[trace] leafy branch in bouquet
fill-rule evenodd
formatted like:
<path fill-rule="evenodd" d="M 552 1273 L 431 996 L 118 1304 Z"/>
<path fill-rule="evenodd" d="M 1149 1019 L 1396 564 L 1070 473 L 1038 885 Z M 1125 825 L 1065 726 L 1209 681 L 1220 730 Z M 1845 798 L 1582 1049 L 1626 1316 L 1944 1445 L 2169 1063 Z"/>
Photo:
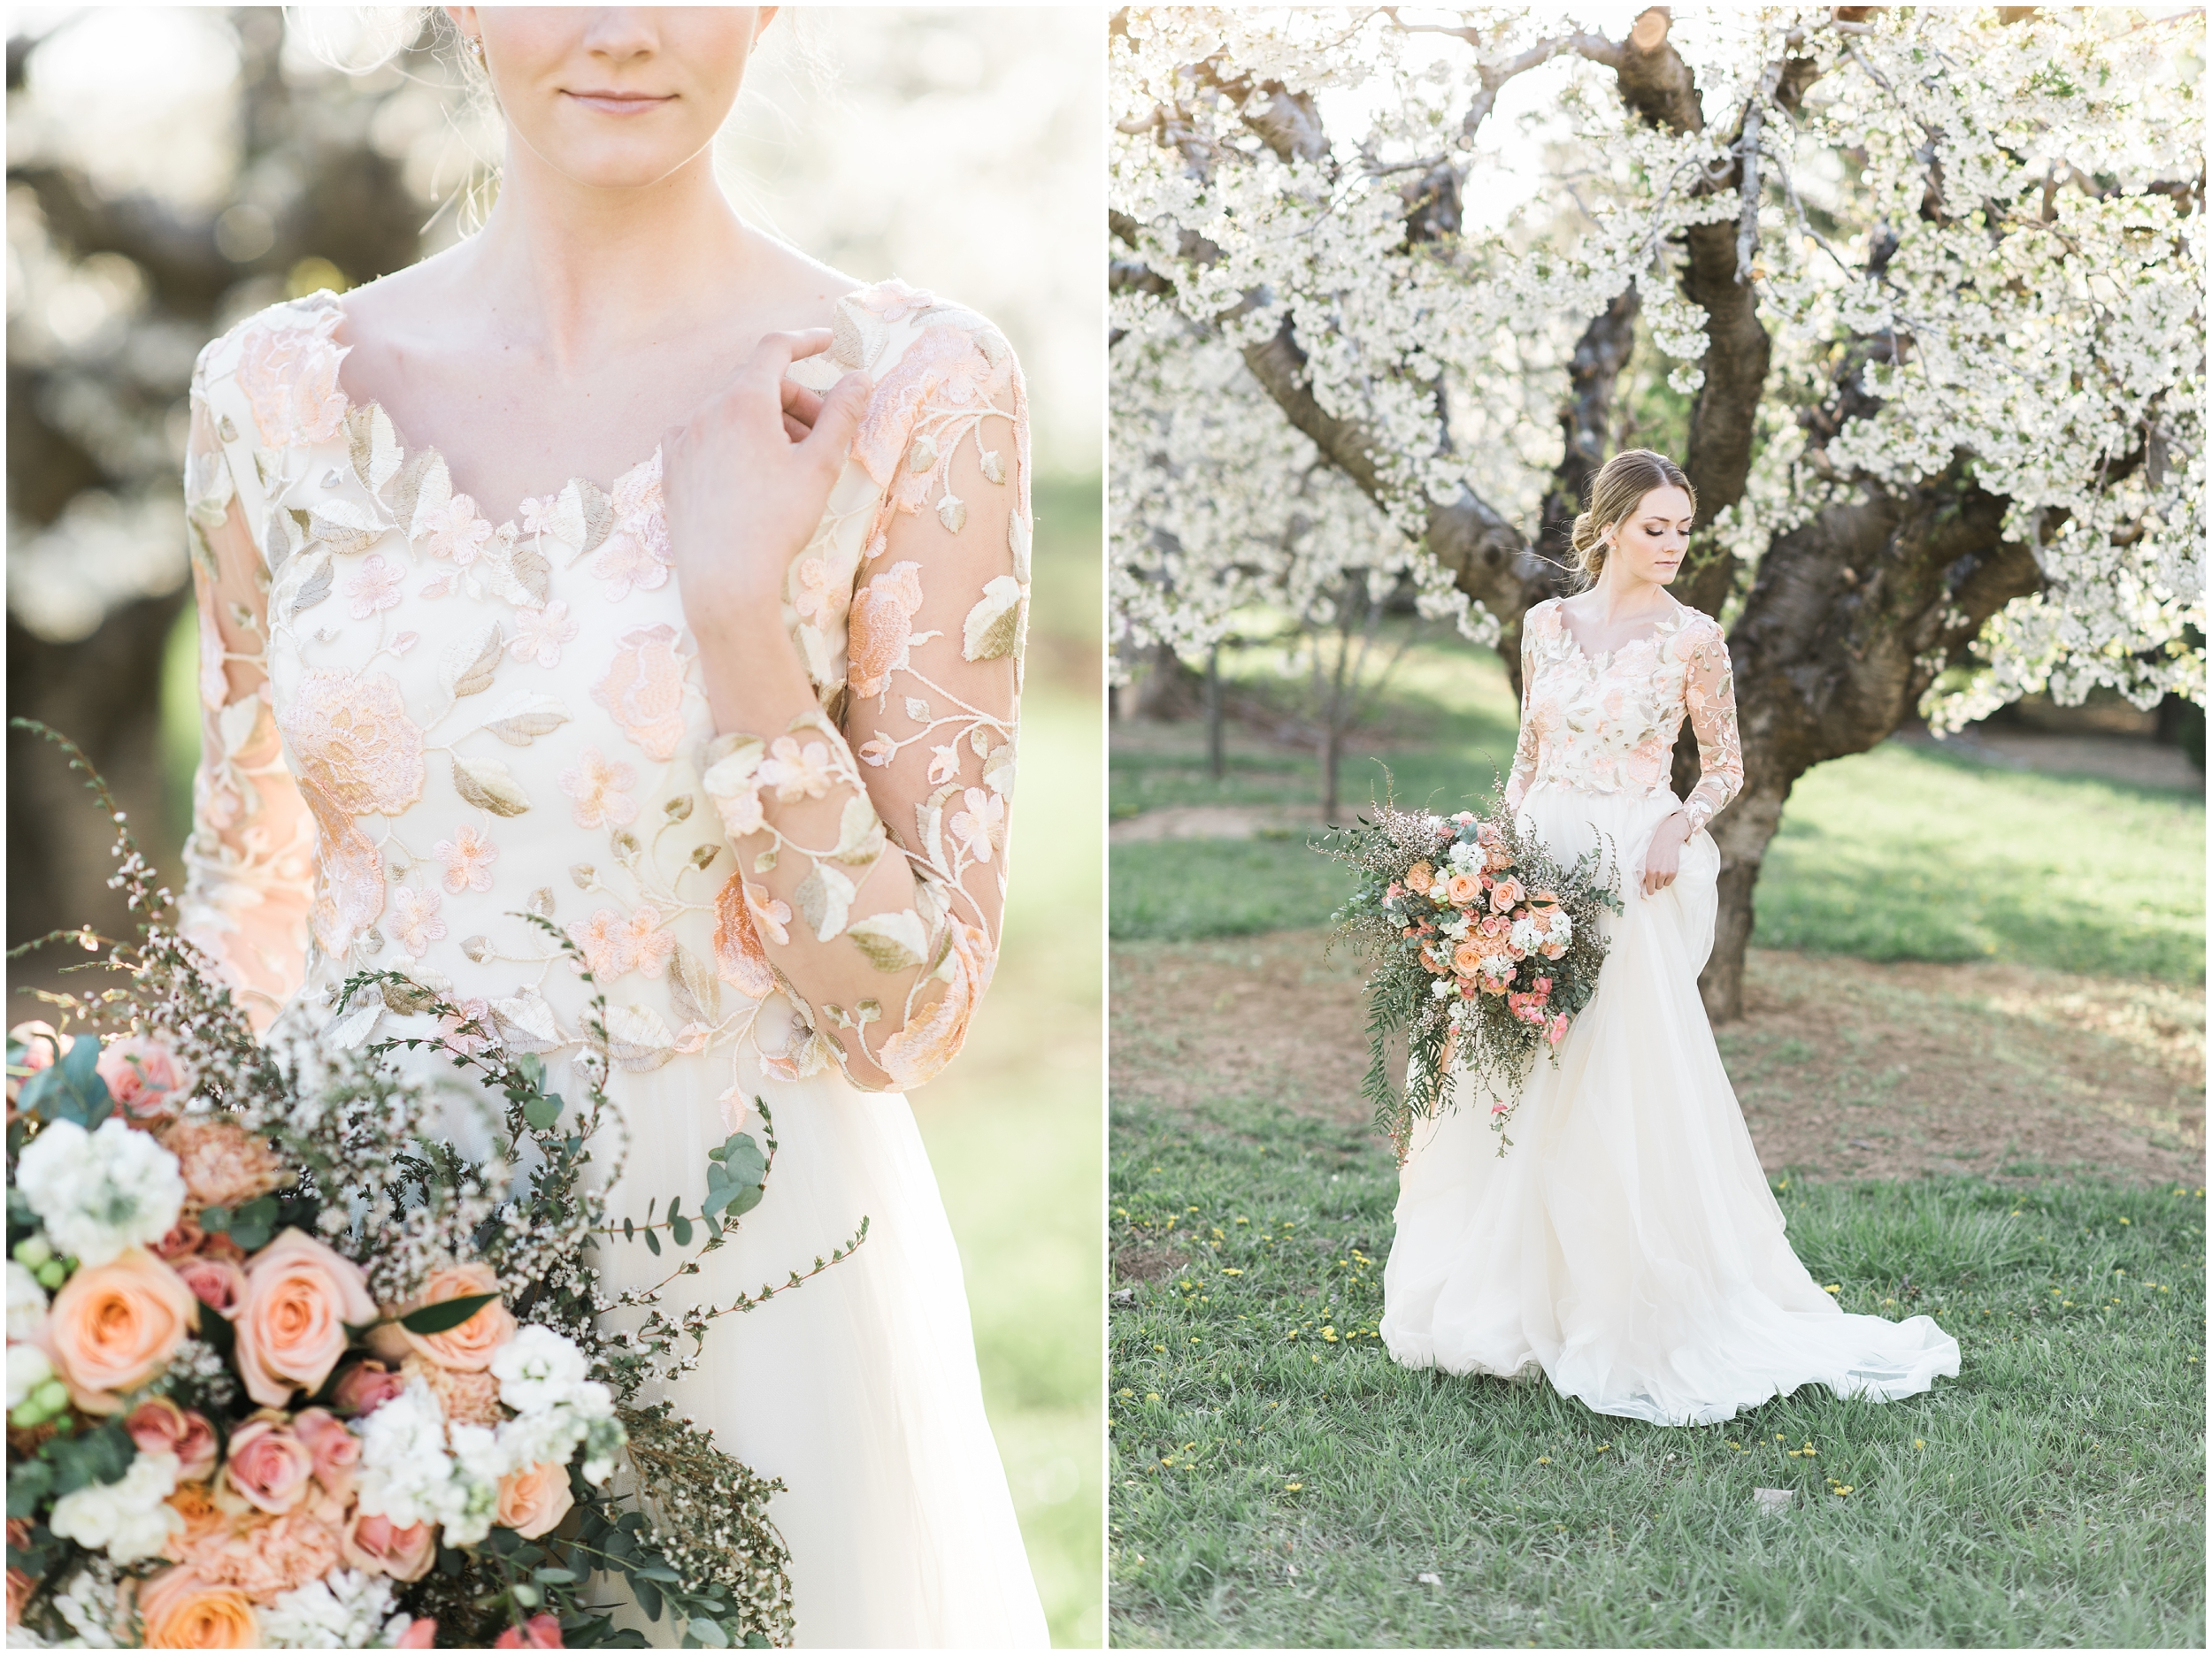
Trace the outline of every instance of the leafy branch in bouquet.
<path fill-rule="evenodd" d="M 1557 1046 L 1593 995 L 1606 949 L 1601 914 L 1623 912 L 1610 844 L 1603 839 L 1571 864 L 1563 866 L 1506 801 L 1502 779 L 1494 778 L 1483 808 L 1447 817 L 1400 807 L 1390 795 L 1354 826 L 1328 834 L 1316 848 L 1351 866 L 1359 877 L 1354 893 L 1335 916 L 1335 939 L 1362 945 L 1374 963 L 1368 978 L 1370 1063 L 1361 1090 L 1375 1111 L 1375 1126 L 1405 1156 L 1415 1121 L 1432 1118 L 1452 1099 L 1452 1077 L 1463 1073 L 1491 1100 L 1490 1118 L 1502 1154 L 1513 1141 L 1505 1135 L 1522 1084 L 1540 1051 L 1557 1063 Z M 1389 1041 L 1402 1033 L 1409 1042 L 1403 1092 L 1393 1083 Z"/>

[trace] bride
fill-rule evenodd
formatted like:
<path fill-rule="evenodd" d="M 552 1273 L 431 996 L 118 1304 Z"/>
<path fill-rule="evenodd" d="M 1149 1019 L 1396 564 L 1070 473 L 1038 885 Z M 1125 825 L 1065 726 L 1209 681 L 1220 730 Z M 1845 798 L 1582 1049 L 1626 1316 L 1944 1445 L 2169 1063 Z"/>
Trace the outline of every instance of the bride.
<path fill-rule="evenodd" d="M 788 1485 L 770 1508 L 790 1548 L 799 1639 L 813 1645 L 1043 1645 L 1047 1630 L 982 1402 L 957 1253 L 904 1092 L 952 1059 L 990 977 L 1001 922 L 1029 545 L 1027 424 L 1021 378 L 1003 337 L 979 316 L 894 280 L 864 287 L 746 226 L 715 185 L 710 147 L 773 9 L 454 8 L 449 15 L 507 125 L 502 188 L 482 231 L 456 248 L 341 298 L 326 292 L 255 315 L 204 350 L 194 379 L 188 471 L 205 715 L 185 918 L 264 1025 L 283 1011 L 348 1046 L 429 1030 L 377 1004 L 337 1018 L 333 990 L 359 970 L 400 968 L 560 1072 L 586 1046 L 587 987 L 532 915 L 565 930 L 605 993 L 612 1094 L 628 1122 L 629 1160 L 611 1198 L 618 1217 L 702 1186 L 706 1151 L 768 1104 L 781 1145 L 765 1199 L 696 1279 L 699 1301 L 726 1303 L 871 1227 L 852 1259 L 709 1339 L 703 1364 L 664 1392 L 741 1460 Z M 601 1259 L 613 1289 L 659 1279 L 652 1257 L 618 1242 Z"/>
<path fill-rule="evenodd" d="M 1878 1401 L 1911 1394 L 1959 1371 L 1958 1345 L 1925 1315 L 1901 1322 L 1843 1314 L 1793 1253 L 1699 1000 L 1696 980 L 1712 945 L 1719 855 L 1706 826 L 1742 785 L 1728 644 L 1716 622 L 1670 597 L 1696 510 L 1686 475 L 1662 455 L 1632 449 L 1604 464 L 1572 534 L 1585 593 L 1532 608 L 1522 633 L 1522 724 L 1506 799 L 1565 866 L 1606 837 L 1626 884 L 1595 994 L 1559 1046 L 1557 1065 L 1536 1063 L 1514 1117 L 1513 1146 L 1501 1158 L 1486 1113 L 1464 1098 L 1418 1129 L 1402 1176 L 1380 1331 L 1394 1359 L 1405 1365 L 1510 1377 L 1540 1368 L 1556 1388 L 1600 1413 L 1669 1425 L 1713 1422 L 1810 1383 Z M 1673 744 L 1686 714 L 1699 742 L 1702 777 L 1684 801 L 1667 785 Z"/>

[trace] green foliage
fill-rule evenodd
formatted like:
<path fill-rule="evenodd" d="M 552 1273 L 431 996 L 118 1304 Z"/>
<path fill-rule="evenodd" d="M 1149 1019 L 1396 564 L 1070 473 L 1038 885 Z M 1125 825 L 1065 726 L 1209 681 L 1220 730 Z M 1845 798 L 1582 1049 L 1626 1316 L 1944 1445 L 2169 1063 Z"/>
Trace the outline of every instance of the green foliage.
<path fill-rule="evenodd" d="M 1963 1371 L 1930 1393 L 1886 1405 L 1842 1400 L 1812 1386 L 1717 1426 L 1668 1429 L 1595 1415 L 1548 1387 L 1398 1368 L 1374 1336 L 1396 1183 L 1387 1149 L 1352 1127 L 1240 1099 L 1186 1119 L 1118 1109 L 1111 1176 L 1113 1245 L 1139 1279 L 1111 1314 L 1112 1641 L 1118 1646 L 2200 1645 L 2203 1638 L 2203 1191 L 2057 1182 L 2024 1191 L 1965 1177 L 1851 1186 L 1786 1181 L 1780 1191 L 1793 1246 L 1847 1311 L 1895 1317 L 1928 1313 L 1962 1341 Z M 1793 1490 L 1786 1515 L 1762 1515 L 1753 1487 Z"/>

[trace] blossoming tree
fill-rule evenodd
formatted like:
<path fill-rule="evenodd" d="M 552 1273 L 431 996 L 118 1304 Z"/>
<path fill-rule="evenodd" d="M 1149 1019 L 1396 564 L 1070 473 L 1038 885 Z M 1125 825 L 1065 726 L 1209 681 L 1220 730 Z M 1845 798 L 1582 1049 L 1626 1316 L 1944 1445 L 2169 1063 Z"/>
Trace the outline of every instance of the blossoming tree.
<path fill-rule="evenodd" d="M 1768 7 L 1748 11 L 1647 10 L 1620 36 L 1521 9 L 1121 11 L 1112 24 L 1116 602 L 1131 640 L 1201 647 L 1217 622 L 1225 571 L 1292 510 L 1293 482 L 1317 462 L 1372 505 L 1375 533 L 1417 548 L 1429 604 L 1517 663 L 1521 616 L 1568 586 L 1560 553 L 1588 478 L 1620 441 L 1631 384 L 1656 354 L 1685 415 L 1682 461 L 1698 494 L 1697 532 L 1676 595 L 1728 625 L 1747 767 L 1744 794 L 1712 824 L 1722 854 L 1720 928 L 1702 988 L 1716 1016 L 1738 1015 L 1755 877 L 1794 780 L 1817 762 L 1872 747 L 1916 711 L 1942 731 L 2036 690 L 2067 703 L 2105 684 L 2139 702 L 2203 694 L 2200 23 L 2115 9 Z"/>

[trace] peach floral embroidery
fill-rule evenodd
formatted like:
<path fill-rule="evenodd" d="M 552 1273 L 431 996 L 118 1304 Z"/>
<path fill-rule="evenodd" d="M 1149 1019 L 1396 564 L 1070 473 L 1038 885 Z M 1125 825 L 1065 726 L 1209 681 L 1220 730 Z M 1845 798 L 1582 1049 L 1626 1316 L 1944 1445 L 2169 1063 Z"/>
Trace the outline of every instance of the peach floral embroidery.
<path fill-rule="evenodd" d="M 419 892 L 407 885 L 396 886 L 392 896 L 394 934 L 412 957 L 421 959 L 432 942 L 444 938 L 449 931 L 439 914 L 442 900 L 434 892 Z"/>
<path fill-rule="evenodd" d="M 608 601 L 621 601 L 634 590 L 656 590 L 667 582 L 672 563 L 664 514 L 660 457 L 657 449 L 649 461 L 617 480 L 611 502 L 616 523 L 592 567 L 594 574 L 610 582 Z"/>
<path fill-rule="evenodd" d="M 400 686 L 387 674 L 357 676 L 325 668 L 306 672 L 278 721 L 298 762 L 303 778 L 320 787 L 334 805 L 349 816 L 376 815 L 397 816 L 419 798 L 425 775 L 422 732 L 408 718 Z"/>
<path fill-rule="evenodd" d="M 674 938 L 664 928 L 657 908 L 645 903 L 634 911 L 626 923 L 626 939 L 630 954 L 641 974 L 649 979 L 659 979 L 677 945 Z"/>
<path fill-rule="evenodd" d="M 595 977 L 606 982 L 627 973 L 633 962 L 627 921 L 619 912 L 607 908 L 596 910 L 588 921 L 569 924 L 567 931 L 585 957 L 586 965 Z"/>
<path fill-rule="evenodd" d="M 611 540 L 593 562 L 592 573 L 610 583 L 605 601 L 618 603 L 634 590 L 655 590 L 665 583 L 670 568 L 656 559 L 639 541 L 628 536 Z"/>
<path fill-rule="evenodd" d="M 853 597 L 849 624 L 849 682 L 853 694 L 864 699 L 884 693 L 890 673 L 909 668 L 913 620 L 923 601 L 918 563 L 903 560 L 873 578 Z"/>
<path fill-rule="evenodd" d="M 743 892 L 755 927 L 780 946 L 789 942 L 788 924 L 793 912 L 787 904 L 775 898 L 764 887 L 748 883 L 743 884 Z"/>
<path fill-rule="evenodd" d="M 895 323 L 935 306 L 936 301 L 931 293 L 892 277 L 853 295 L 855 303 L 889 323 Z"/>
<path fill-rule="evenodd" d="M 396 607 L 401 601 L 400 590 L 406 571 L 376 554 L 368 557 L 358 572 L 349 578 L 345 586 L 349 615 L 357 621 L 366 620 L 380 609 Z"/>
<path fill-rule="evenodd" d="M 438 599 L 449 595 L 454 585 L 454 577 L 448 572 L 437 576 L 424 585 L 418 594 L 426 599 Z"/>
<path fill-rule="evenodd" d="M 796 564 L 795 574 L 798 589 L 793 601 L 795 610 L 803 619 L 824 624 L 835 617 L 844 608 L 847 597 L 831 574 L 827 565 L 821 558 L 804 558 Z"/>
<path fill-rule="evenodd" d="M 555 515 L 558 509 L 558 495 L 541 497 L 525 497 L 519 502 L 518 510 L 522 534 L 534 536 L 552 531 L 555 526 Z"/>
<path fill-rule="evenodd" d="M 880 379 L 855 438 L 852 454 L 900 510 L 913 511 L 926 500 L 937 467 L 917 471 L 901 464 L 926 407 L 976 408 L 1012 388 L 1013 358 L 1006 354 L 995 367 L 987 358 L 975 336 L 961 327 L 942 324 L 926 328 L 903 353 L 896 365 Z"/>
<path fill-rule="evenodd" d="M 466 568 L 477 559 L 484 544 L 494 536 L 494 526 L 477 513 L 475 503 L 468 494 L 455 494 L 443 508 L 433 513 L 427 520 L 426 548 L 436 557 L 451 559 L 457 567 Z"/>
<path fill-rule="evenodd" d="M 887 739 L 880 736 L 872 737 L 857 749 L 856 755 L 861 761 L 875 768 L 887 766 L 895 755 L 896 747 Z"/>
<path fill-rule="evenodd" d="M 775 988 L 772 970 L 748 908 L 741 877 L 734 874 L 723 885 L 716 898 L 713 951 L 718 977 L 752 1000 L 764 1000 Z"/>
<path fill-rule="evenodd" d="M 949 744 L 931 748 L 932 759 L 926 778 L 930 785 L 936 786 L 949 781 L 958 773 L 960 763 L 957 745 Z"/>
<path fill-rule="evenodd" d="M 569 617 L 569 607 L 565 601 L 555 599 L 541 609 L 521 609 L 515 617 L 518 634 L 508 644 L 511 655 L 517 660 L 534 663 L 549 670 L 558 667 L 562 646 L 573 641 L 579 634 L 579 624 Z"/>
<path fill-rule="evenodd" d="M 980 788 L 972 787 L 964 790 L 963 800 L 966 808 L 953 815 L 950 828 L 963 852 L 978 863 L 990 862 L 995 848 L 1003 844 L 1005 801 Z"/>
<path fill-rule="evenodd" d="M 488 892 L 492 886 L 491 863 L 497 859 L 498 850 L 488 836 L 473 825 L 465 824 L 456 828 L 454 839 L 439 840 L 434 847 L 434 854 L 445 863 L 444 887 L 449 893 L 457 893 L 465 890 Z"/>
<path fill-rule="evenodd" d="M 763 778 L 757 771 L 739 785 L 736 792 L 714 795 L 718 811 L 726 832 L 733 839 L 746 838 L 760 831 L 765 821 L 760 790 Z"/>
<path fill-rule="evenodd" d="M 681 711 L 684 688 L 684 661 L 676 651 L 677 630 L 664 623 L 626 632 L 607 675 L 589 691 L 593 701 L 609 711 L 627 739 L 652 759 L 664 762 L 672 757 L 686 729 Z"/>
<path fill-rule="evenodd" d="M 315 824 L 316 880 L 308 919 L 316 941 L 327 955 L 342 956 L 356 939 L 378 920 L 385 909 L 385 871 L 380 854 L 360 829 L 353 814 L 341 807 L 312 777 L 303 776 L 298 783 L 301 798 Z"/>
<path fill-rule="evenodd" d="M 557 785 L 573 801 L 572 816 L 579 827 L 622 826 L 635 819 L 638 809 L 627 793 L 635 784 L 635 771 L 629 763 L 619 762 L 610 764 L 595 746 L 581 748 L 576 765 L 560 773 Z"/>
<path fill-rule="evenodd" d="M 250 404 L 254 422 L 265 443 L 278 448 L 330 441 L 341 430 L 348 402 L 339 385 L 340 364 L 348 349 L 336 345 L 331 336 L 342 318 L 334 305 L 321 312 L 311 327 L 281 326 L 264 322 L 250 326 L 243 333 L 236 372 L 237 383 Z"/>
<path fill-rule="evenodd" d="M 800 798 L 824 798 L 837 778 L 827 745 L 820 740 L 802 744 L 793 736 L 778 737 L 769 748 L 769 755 L 761 762 L 757 773 L 762 785 L 774 787 L 778 802 L 791 802 Z"/>
<path fill-rule="evenodd" d="M 953 977 L 941 996 L 926 1008 L 910 1009 L 904 1026 L 884 1040 L 878 1061 L 894 1087 L 903 1090 L 921 1084 L 940 1071 L 961 1048 L 974 1009 L 989 981 L 992 945 L 987 933 L 956 918 L 951 924 Z"/>
<path fill-rule="evenodd" d="M 441 1036 L 461 1052 L 472 1054 L 487 1049 L 492 1043 L 492 1023 L 488 1000 L 480 997 L 460 999 L 454 1003 L 459 1017 L 448 1016 L 441 1020 Z M 485 1032 L 466 1032 L 465 1025 L 473 1023 Z"/>

